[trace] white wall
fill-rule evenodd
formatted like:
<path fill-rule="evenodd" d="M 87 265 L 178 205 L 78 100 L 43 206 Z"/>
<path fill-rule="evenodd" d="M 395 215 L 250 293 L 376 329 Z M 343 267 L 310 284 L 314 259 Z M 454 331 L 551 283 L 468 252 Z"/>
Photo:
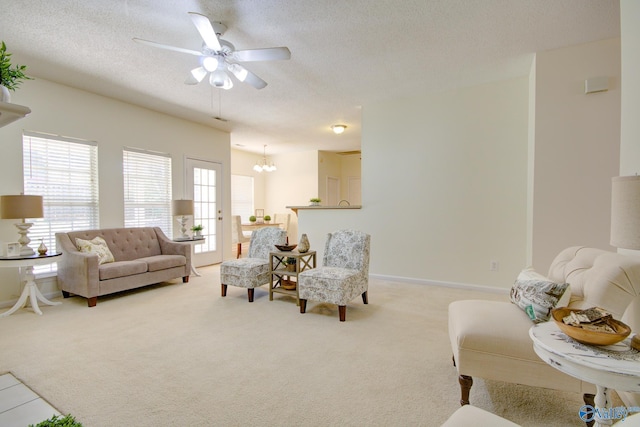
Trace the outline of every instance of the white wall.
<path fill-rule="evenodd" d="M 621 98 L 621 124 L 620 147 L 620 176 L 640 174 L 640 52 L 640 27 L 638 23 L 640 16 L 640 2 L 633 0 L 621 0 L 621 30 L 622 40 L 621 44 L 622 56 L 622 84 L 623 90 Z"/>
<path fill-rule="evenodd" d="M 12 102 L 30 107 L 33 112 L 25 118 L 0 129 L 0 142 L 2 149 L 0 160 L 0 194 L 19 194 L 22 190 L 22 129 L 98 141 L 100 205 L 100 227 L 119 227 L 123 225 L 123 201 L 122 150 L 124 146 L 134 147 L 169 153 L 172 157 L 172 175 L 173 197 L 182 197 L 184 189 L 184 157 L 188 156 L 221 163 L 223 168 L 223 182 L 228 182 L 230 158 L 229 137 L 228 133 L 107 98 L 40 79 L 25 82 L 12 96 Z M 0 269 L 0 301 L 16 300 L 20 293 L 17 272 L 12 269 Z M 11 220 L 2 220 L 0 224 L 0 240 L 15 240 L 16 233 Z M 229 216 L 230 208 L 230 194 L 227 187 L 224 191 L 223 211 Z M 45 294 L 57 291 L 54 280 L 45 282 L 42 289 Z M 225 228 L 223 241 L 230 241 L 230 226 Z"/>
<path fill-rule="evenodd" d="M 525 262 L 526 238 L 526 184 L 528 79 L 523 78 L 433 95 L 363 106 L 362 176 L 363 206 L 361 210 L 335 211 L 300 211 L 299 223 L 308 235 L 314 249 L 321 251 L 327 232 L 345 227 L 354 227 L 372 234 L 371 273 L 424 280 L 508 287 Z M 491 260 L 500 261 L 499 271 L 491 272 L 489 266 Z"/>
<path fill-rule="evenodd" d="M 610 218 L 611 177 L 617 175 L 619 162 L 620 114 L 620 39 L 611 39 L 582 45 L 537 53 L 535 75 L 535 135 L 533 183 L 532 264 L 541 272 L 546 272 L 555 255 L 564 248 L 574 245 L 582 245 L 609 250 Z M 584 80 L 589 77 L 608 76 L 610 89 L 605 92 L 584 94 Z"/>

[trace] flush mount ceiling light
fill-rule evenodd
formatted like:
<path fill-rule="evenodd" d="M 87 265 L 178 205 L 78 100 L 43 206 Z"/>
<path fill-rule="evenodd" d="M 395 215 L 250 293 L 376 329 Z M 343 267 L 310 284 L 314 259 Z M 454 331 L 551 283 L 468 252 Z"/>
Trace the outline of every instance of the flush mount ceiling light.
<path fill-rule="evenodd" d="M 335 134 L 341 134 L 346 130 L 347 126 L 343 124 L 338 124 L 331 126 L 331 128 Z"/>
<path fill-rule="evenodd" d="M 266 158 L 266 145 L 264 145 L 264 148 L 262 162 L 258 162 L 254 165 L 253 170 L 260 173 L 260 172 L 264 171 L 269 172 L 275 171 L 277 169 L 274 163 L 272 161 L 269 165 L 269 163 Z"/>

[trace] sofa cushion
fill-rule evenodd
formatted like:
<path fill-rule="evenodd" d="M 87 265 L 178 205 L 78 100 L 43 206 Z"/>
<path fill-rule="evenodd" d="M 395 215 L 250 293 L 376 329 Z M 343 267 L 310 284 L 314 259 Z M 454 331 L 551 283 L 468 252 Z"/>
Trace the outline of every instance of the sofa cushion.
<path fill-rule="evenodd" d="M 80 252 L 87 253 L 96 254 L 98 257 L 98 263 L 102 264 L 114 262 L 114 257 L 109 249 L 105 240 L 101 237 L 98 236 L 90 240 L 87 240 L 79 238 L 75 239 L 76 246 Z"/>
<path fill-rule="evenodd" d="M 561 299 L 566 303 L 570 294 L 563 298 L 568 287 L 568 283 L 556 283 L 541 275 L 531 268 L 528 268 L 521 271 L 511 289 L 510 296 L 511 302 L 515 304 L 524 311 L 535 324 L 549 320 L 550 316 L 551 310 L 556 307 Z"/>
<path fill-rule="evenodd" d="M 136 261 L 142 261 L 147 263 L 149 272 L 156 271 L 182 266 L 186 265 L 186 258 L 181 255 L 158 255 L 156 256 L 140 258 Z"/>
<path fill-rule="evenodd" d="M 105 280 L 128 276 L 138 274 L 146 273 L 148 266 L 146 262 L 138 260 L 131 261 L 121 261 L 100 265 L 99 270 L 99 280 Z"/>

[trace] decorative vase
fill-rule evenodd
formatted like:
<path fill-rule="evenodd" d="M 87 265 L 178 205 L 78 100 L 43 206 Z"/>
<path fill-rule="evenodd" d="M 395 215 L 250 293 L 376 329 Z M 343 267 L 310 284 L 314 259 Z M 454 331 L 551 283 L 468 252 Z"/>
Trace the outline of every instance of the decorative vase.
<path fill-rule="evenodd" d="M 310 244 L 308 238 L 306 234 L 302 234 L 297 248 L 298 252 L 303 253 L 304 253 L 308 252 L 310 248 Z"/>
<path fill-rule="evenodd" d="M 2 85 L 0 85 L 0 101 L 7 103 L 10 103 L 11 101 L 11 95 L 9 89 Z"/>
<path fill-rule="evenodd" d="M 42 256 L 46 255 L 48 249 L 44 243 L 43 239 L 41 239 L 41 242 L 38 248 L 38 253 Z"/>

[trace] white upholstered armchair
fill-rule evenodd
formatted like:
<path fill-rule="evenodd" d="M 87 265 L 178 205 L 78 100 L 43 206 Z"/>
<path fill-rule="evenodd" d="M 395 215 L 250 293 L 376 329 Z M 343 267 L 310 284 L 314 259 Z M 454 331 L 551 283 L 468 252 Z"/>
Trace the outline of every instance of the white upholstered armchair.
<path fill-rule="evenodd" d="M 253 231 L 250 243 L 248 257 L 225 261 L 221 265 L 220 269 L 221 291 L 222 298 L 226 296 L 228 285 L 246 288 L 248 289 L 248 298 L 249 302 L 253 302 L 254 296 L 254 289 L 268 283 L 271 278 L 269 270 L 269 252 L 276 250 L 275 245 L 286 244 L 286 232 L 276 227 L 266 227 Z"/>
<path fill-rule="evenodd" d="M 338 305 L 340 322 L 346 320 L 346 304 L 361 294 L 364 304 L 368 304 L 368 278 L 370 247 L 370 235 L 357 230 L 341 230 L 336 232 L 328 234 L 323 259 L 323 267 L 304 271 L 298 275 L 298 289 L 300 301 L 300 312 L 305 313 L 307 300 L 319 301 Z"/>
<path fill-rule="evenodd" d="M 593 406 L 594 386 L 560 372 L 540 359 L 535 352 L 528 331 L 533 324 L 523 310 L 508 301 L 461 300 L 452 302 L 449 307 L 449 334 L 461 390 L 461 404 L 468 404 L 474 377 L 566 391 L 583 393 L 585 401 Z M 571 290 L 569 307 L 582 309 L 595 306 L 601 307 L 636 330 L 640 322 L 640 258 L 628 256 L 593 248 L 579 247 L 570 247 L 559 253 L 550 267 L 548 278 L 557 283 L 569 283 Z"/>

